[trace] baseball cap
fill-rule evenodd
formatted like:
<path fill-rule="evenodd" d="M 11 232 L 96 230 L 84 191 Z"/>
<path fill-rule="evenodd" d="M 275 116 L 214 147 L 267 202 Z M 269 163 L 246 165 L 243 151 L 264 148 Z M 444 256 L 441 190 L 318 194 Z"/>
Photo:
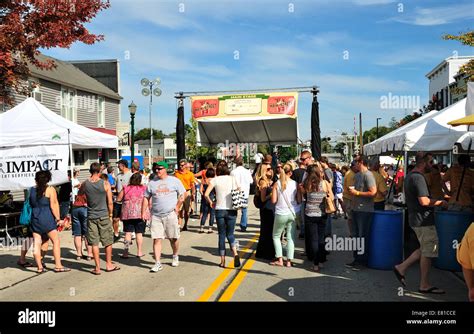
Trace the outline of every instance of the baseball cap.
<path fill-rule="evenodd" d="M 167 162 L 163 161 L 159 161 L 161 162 L 155 163 L 157 164 L 153 166 L 153 168 L 154 170 L 158 168 L 159 167 L 165 167 L 163 168 L 167 169 L 169 168 L 169 164 L 168 166 Z"/>

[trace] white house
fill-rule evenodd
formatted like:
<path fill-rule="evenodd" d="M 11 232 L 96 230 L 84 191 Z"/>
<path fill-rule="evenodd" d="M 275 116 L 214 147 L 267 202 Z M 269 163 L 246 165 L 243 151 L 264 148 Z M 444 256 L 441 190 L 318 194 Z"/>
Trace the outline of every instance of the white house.
<path fill-rule="evenodd" d="M 453 56 L 445 59 L 428 73 L 426 76 L 429 80 L 429 96 L 430 100 L 438 101 L 437 109 L 442 109 L 454 103 L 449 85 L 453 83 L 460 67 L 465 64 L 470 60 L 474 58 L 474 56 Z"/>

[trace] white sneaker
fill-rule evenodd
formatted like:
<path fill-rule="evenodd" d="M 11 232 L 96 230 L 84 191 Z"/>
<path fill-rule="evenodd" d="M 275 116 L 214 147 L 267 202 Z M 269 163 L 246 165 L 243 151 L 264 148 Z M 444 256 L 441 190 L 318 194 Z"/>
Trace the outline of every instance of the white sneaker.
<path fill-rule="evenodd" d="M 157 272 L 163 270 L 163 265 L 162 267 L 161 263 L 157 263 L 151 268 L 150 272 Z"/>
<path fill-rule="evenodd" d="M 171 266 L 172 264 L 172 267 L 178 267 L 179 265 L 179 256 L 175 255 L 177 256 L 173 256 L 172 262 Z"/>

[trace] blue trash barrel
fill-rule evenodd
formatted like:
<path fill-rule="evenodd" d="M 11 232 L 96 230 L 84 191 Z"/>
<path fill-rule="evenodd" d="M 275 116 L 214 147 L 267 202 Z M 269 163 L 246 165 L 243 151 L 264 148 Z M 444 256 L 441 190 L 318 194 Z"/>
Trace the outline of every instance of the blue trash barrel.
<path fill-rule="evenodd" d="M 463 271 L 456 259 L 456 249 L 453 247 L 455 239 L 459 245 L 469 225 L 474 221 L 474 214 L 468 212 L 448 211 L 435 211 L 435 223 L 438 235 L 439 242 L 438 257 L 434 262 L 435 267 L 443 270 L 458 271 Z"/>
<path fill-rule="evenodd" d="M 374 214 L 370 234 L 369 245 L 368 268 L 386 270 L 391 270 L 393 266 L 402 262 L 403 260 L 403 211 L 388 210 L 386 211 L 374 211 Z"/>

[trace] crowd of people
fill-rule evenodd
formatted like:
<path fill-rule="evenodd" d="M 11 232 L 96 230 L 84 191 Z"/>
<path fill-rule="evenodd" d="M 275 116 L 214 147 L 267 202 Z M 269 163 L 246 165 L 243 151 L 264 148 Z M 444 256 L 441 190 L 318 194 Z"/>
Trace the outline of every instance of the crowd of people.
<path fill-rule="evenodd" d="M 112 262 L 112 245 L 121 239 L 119 232 L 122 221 L 124 235 L 122 259 L 130 258 L 130 247 L 135 239 L 137 249 L 136 257 L 144 257 L 143 236 L 147 227 L 151 233 L 155 263 L 149 271 L 156 272 L 163 270 L 161 262 L 162 240 L 169 239 L 173 254 L 171 266 L 179 266 L 179 241 L 181 233 L 187 230 L 191 207 L 198 191 L 201 195 L 200 222 L 199 233 L 204 233 L 208 221 L 208 234 L 213 233 L 213 227 L 217 224 L 219 267 L 226 267 L 226 239 L 232 252 L 234 268 L 240 266 L 237 241 L 234 234 L 238 215 L 232 200 L 233 189 L 241 189 L 248 203 L 251 185 L 255 185 L 254 205 L 260 210 L 260 232 L 255 257 L 268 261 L 270 265 L 292 267 L 295 256 L 296 232 L 299 228 L 299 238 L 304 240 L 304 255 L 313 263 L 312 270 L 320 272 L 328 258 L 324 240 L 332 234 L 332 219 L 344 217 L 347 221 L 348 235 L 363 241 L 365 252 L 354 251 L 352 261 L 345 266 L 359 271 L 368 265 L 370 229 L 374 210 L 385 210 L 385 200 L 391 188 L 395 194 L 402 192 L 405 196 L 410 226 L 416 234 L 419 246 L 405 261 L 393 268 L 396 277 L 404 286 L 406 270 L 419 260 L 421 271 L 419 291 L 423 293 L 445 293 L 429 282 L 428 274 L 432 259 L 438 256 L 438 239 L 434 225 L 433 207 L 443 207 L 452 210 L 472 212 L 472 196 L 474 192 L 474 173 L 468 168 L 470 161 L 468 156 L 458 156 L 458 163 L 447 170 L 433 163 L 432 155 L 419 153 L 406 172 L 391 166 L 380 166 L 378 161 L 357 154 L 348 166 L 339 166 L 329 162 L 327 158 L 314 159 L 310 150 L 301 151 L 298 161 L 280 162 L 270 155 L 261 156 L 253 173 L 243 166 L 243 160 L 240 156 L 234 159 L 235 168 L 231 171 L 226 161 L 206 162 L 201 172 L 193 173 L 187 160 L 178 161 L 178 169 L 168 176 L 169 165 L 165 162 L 154 163 L 151 174 L 134 163 L 129 170 L 127 161 L 121 159 L 117 164 L 119 172 L 115 177 L 113 168 L 94 163 L 89 167 L 90 177 L 81 183 L 78 178 L 79 170 L 74 171 L 71 181 L 60 187 L 59 196 L 55 188 L 48 185 L 51 180 L 51 172 L 41 171 L 36 174 L 36 186 L 29 190 L 28 197 L 33 210 L 29 237 L 34 239 L 34 256 L 38 274 L 45 271 L 43 258 L 49 241 L 53 243 L 54 272 L 71 271 L 61 264 L 60 245 L 57 226 L 62 226 L 68 215 L 72 215 L 72 232 L 78 260 L 94 261 L 95 267 L 92 274 L 101 275 L 99 248 L 101 243 L 105 251 L 105 270 L 109 272 L 121 269 Z M 241 209 L 240 231 L 245 232 L 248 226 L 247 207 Z M 23 249 L 18 264 L 25 267 L 32 266 L 25 258 L 27 250 Z M 83 243 L 87 250 L 87 255 L 83 254 Z"/>

